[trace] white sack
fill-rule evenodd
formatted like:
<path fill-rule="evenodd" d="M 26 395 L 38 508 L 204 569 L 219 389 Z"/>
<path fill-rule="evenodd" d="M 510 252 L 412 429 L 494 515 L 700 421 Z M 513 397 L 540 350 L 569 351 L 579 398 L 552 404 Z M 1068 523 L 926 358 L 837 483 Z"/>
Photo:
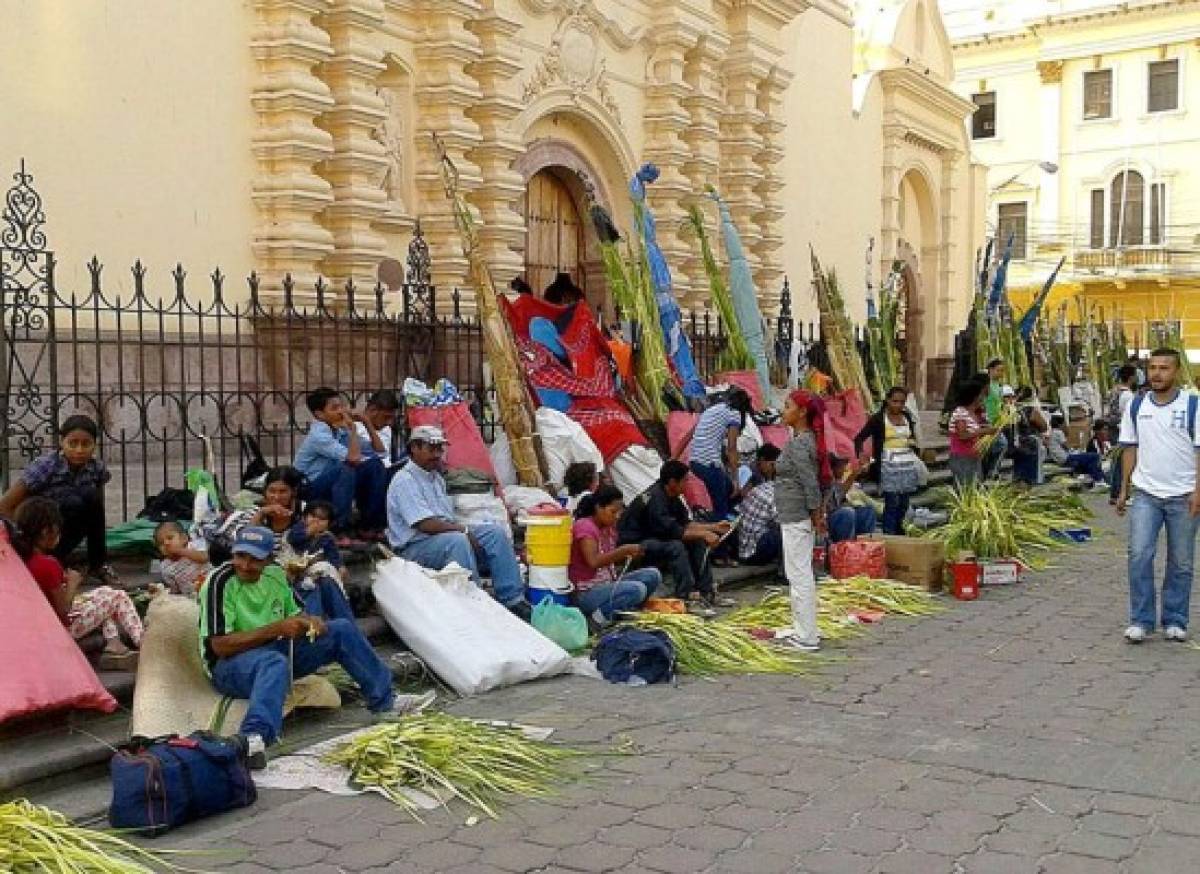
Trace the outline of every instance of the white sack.
<path fill-rule="evenodd" d="M 657 451 L 645 446 L 630 446 L 609 464 L 609 474 L 614 485 L 621 491 L 626 503 L 630 502 L 657 481 L 663 462 Z"/>
<path fill-rule="evenodd" d="M 536 423 L 548 469 L 547 474 L 549 482 L 561 485 L 566 469 L 570 464 L 580 462 L 593 462 L 598 471 L 604 468 L 603 456 L 581 425 L 563 413 L 547 407 L 540 407 L 536 412 Z"/>
<path fill-rule="evenodd" d="M 507 507 L 502 499 L 492 494 L 459 494 L 452 497 L 457 522 L 468 525 L 495 525 L 503 528 L 510 540 L 512 540 L 512 529 Z"/>
<path fill-rule="evenodd" d="M 519 517 L 524 513 L 542 504 L 558 504 L 554 497 L 541 488 L 518 486 L 511 486 L 504 489 L 504 501 L 509 511 Z"/>
<path fill-rule="evenodd" d="M 506 488 L 518 484 L 518 479 L 515 464 L 512 457 L 511 447 L 506 434 L 502 429 L 497 429 L 494 441 L 489 448 L 489 455 L 498 480 L 501 486 Z"/>
<path fill-rule="evenodd" d="M 509 685 L 566 672 L 571 668 L 571 658 L 564 650 L 517 617 L 472 583 L 467 572 L 453 564 L 440 572 L 429 572 L 415 563 L 396 558 L 378 565 L 372 589 L 387 624 L 441 679 L 463 697 Z"/>

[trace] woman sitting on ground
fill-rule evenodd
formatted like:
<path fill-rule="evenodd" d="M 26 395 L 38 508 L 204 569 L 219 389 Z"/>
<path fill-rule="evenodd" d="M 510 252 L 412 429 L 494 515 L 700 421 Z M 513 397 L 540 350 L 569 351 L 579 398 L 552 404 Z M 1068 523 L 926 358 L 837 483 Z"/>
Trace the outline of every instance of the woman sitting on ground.
<path fill-rule="evenodd" d="M 34 497 L 22 502 L 15 515 L 16 530 L 13 544 L 48 601 L 76 642 L 99 629 L 104 637 L 105 667 L 132 669 L 136 664 L 136 652 L 131 650 L 122 637 L 136 650 L 142 642 L 143 625 L 131 600 L 125 592 L 106 586 L 80 592 L 83 576 L 76 570 L 66 571 L 53 553 L 60 542 L 63 520 L 56 501 L 45 497 Z"/>
<path fill-rule="evenodd" d="M 618 546 L 617 522 L 624 508 L 621 491 L 614 486 L 604 485 L 581 500 L 576 513 L 568 574 L 573 587 L 573 602 L 591 623 L 601 628 L 611 622 L 616 612 L 638 610 L 663 581 L 661 571 L 651 567 L 623 573 L 618 568 L 624 569 L 644 556 L 644 548 L 637 544 Z"/>
<path fill-rule="evenodd" d="M 273 468 L 268 472 L 265 483 L 263 497 L 258 507 L 245 510 L 237 510 L 217 517 L 201 526 L 201 533 L 208 545 L 211 564 L 215 567 L 227 562 L 232 556 L 231 547 L 241 529 L 248 526 L 268 527 L 276 537 L 275 555 L 277 559 L 288 532 L 301 518 L 299 496 L 304 477 L 294 468 L 286 465 Z"/>

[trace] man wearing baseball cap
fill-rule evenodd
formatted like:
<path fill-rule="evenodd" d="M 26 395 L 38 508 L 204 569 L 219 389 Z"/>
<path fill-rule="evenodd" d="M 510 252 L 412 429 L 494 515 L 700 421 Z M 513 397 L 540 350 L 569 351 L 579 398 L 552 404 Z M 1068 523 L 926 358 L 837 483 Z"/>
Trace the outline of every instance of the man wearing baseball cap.
<path fill-rule="evenodd" d="M 282 728 L 283 706 L 293 678 L 305 676 L 328 664 L 338 662 L 361 687 L 369 709 L 376 714 L 399 714 L 416 709 L 429 701 L 393 695 L 391 674 L 354 622 L 346 619 L 325 620 L 303 613 L 283 570 L 271 561 L 275 535 L 265 527 L 251 526 L 241 529 L 232 548 L 232 560 L 213 571 L 201 587 L 199 629 L 201 657 L 217 691 L 250 701 L 239 731 L 246 740 L 252 768 L 265 766 L 265 747 L 278 739 Z"/>
<path fill-rule="evenodd" d="M 490 572 L 496 599 L 519 617 L 528 620 L 531 614 L 515 553 L 506 533 L 500 526 L 485 524 L 465 525 L 457 522 L 441 469 L 447 441 L 441 428 L 422 424 L 411 431 L 408 443 L 410 460 L 393 478 L 387 494 L 388 539 L 397 555 L 432 570 L 441 570 L 453 561 L 469 571 L 478 585 L 481 571 Z"/>

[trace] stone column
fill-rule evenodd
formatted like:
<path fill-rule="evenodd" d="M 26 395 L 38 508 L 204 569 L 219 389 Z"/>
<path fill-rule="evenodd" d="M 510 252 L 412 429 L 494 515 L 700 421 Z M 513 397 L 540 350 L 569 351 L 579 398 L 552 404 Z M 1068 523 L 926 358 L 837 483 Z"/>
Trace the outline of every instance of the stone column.
<path fill-rule="evenodd" d="M 941 155 L 942 180 L 940 195 L 940 261 L 938 274 L 937 317 L 933 348 L 926 348 L 927 358 L 953 354 L 953 342 L 955 333 L 962 328 L 951 321 L 954 301 L 961 298 L 963 288 L 973 288 L 970 278 L 962 278 L 958 276 L 959 255 L 956 241 L 956 231 L 963 223 L 954 206 L 958 203 L 958 180 L 964 154 L 956 151 L 947 151 Z"/>
<path fill-rule="evenodd" d="M 519 48 L 512 39 L 520 31 L 520 22 L 504 15 L 499 0 L 483 0 L 484 14 L 469 26 L 481 44 L 482 59 L 470 66 L 469 71 L 479 84 L 483 97 L 467 114 L 479 125 L 482 141 L 469 155 L 480 167 L 482 182 L 473 199 L 481 211 L 480 245 L 497 282 L 503 288 L 511 277 L 522 272 L 524 267 L 520 252 L 524 247 L 526 229 L 523 217 L 514 210 L 525 190 L 524 179 L 513 168 L 513 163 L 524 151 L 524 145 L 511 126 L 522 108 L 514 76 L 523 69 Z"/>
<path fill-rule="evenodd" d="M 1061 122 L 1062 78 L 1064 61 L 1043 61 L 1037 64 L 1041 82 L 1039 97 L 1041 134 L 1040 159 L 1062 166 L 1060 126 Z M 1041 173 L 1039 181 L 1038 206 L 1038 220 L 1033 232 L 1027 235 L 1034 239 L 1055 239 L 1060 210 L 1060 173 Z"/>
<path fill-rule="evenodd" d="M 690 89 L 684 104 L 691 120 L 683 136 L 689 150 L 682 169 L 689 182 L 693 196 L 700 196 L 709 184 L 719 187 L 721 158 L 720 143 L 722 104 L 720 61 L 728 47 L 728 40 L 714 31 L 704 35 L 686 57 L 685 80 Z M 685 259 L 683 269 L 693 280 L 693 297 L 707 299 L 707 281 L 697 245 L 692 244 Z M 714 250 L 720 251 L 717 222 L 709 222 Z M 702 210 L 707 218 L 712 219 L 716 211 L 702 199 Z"/>
<path fill-rule="evenodd" d="M 763 146 L 756 159 L 761 171 L 761 178 L 755 188 L 761 205 L 756 217 L 761 237 L 755 249 L 760 265 L 757 276 L 758 288 L 764 310 L 774 311 L 778 303 L 783 273 L 782 264 L 778 254 L 784 243 L 781 224 L 784 214 L 782 194 L 785 185 L 780 166 L 785 154 L 783 135 L 786 127 L 783 118 L 783 96 L 792 76 L 776 67 L 759 85 L 759 107 L 762 117 L 757 127 Z"/>
<path fill-rule="evenodd" d="M 323 212 L 324 223 L 333 234 L 335 249 L 323 261 L 323 270 L 328 277 L 341 281 L 354 277 L 361 283 L 373 283 L 379 261 L 385 254 L 384 240 L 371 226 L 385 212 L 387 196 L 382 186 L 387 167 L 385 148 L 373 135 L 383 122 L 387 111 L 374 83 L 385 67 L 382 50 L 376 44 L 376 35 L 384 23 L 384 0 L 334 0 L 330 9 L 317 20 L 330 37 L 334 54 L 319 69 L 333 95 L 335 106 L 321 117 L 319 124 L 333 136 L 333 154 L 319 169 L 332 186 L 333 202 Z"/>
<path fill-rule="evenodd" d="M 757 285 L 762 265 L 761 257 L 763 236 L 759 224 L 761 202 L 755 190 L 762 180 L 762 169 L 757 160 L 764 145 L 759 129 L 764 120 L 758 105 L 758 90 L 760 81 L 769 71 L 769 67 L 753 55 L 743 34 L 736 37 L 724 63 L 725 85 L 725 111 L 721 120 L 721 159 L 720 190 L 729 207 Z M 765 289 L 759 284 L 758 290 L 761 294 Z"/>
<path fill-rule="evenodd" d="M 334 155 L 333 137 L 314 123 L 335 105 L 329 89 L 312 71 L 333 54 L 328 34 L 313 24 L 313 17 L 329 10 L 330 0 L 256 0 L 257 21 L 250 47 L 260 72 L 250 100 L 258 120 L 251 147 L 258 166 L 252 193 L 259 217 L 252 248 L 263 280 L 261 288 L 264 300 L 279 295 L 284 274 L 292 274 L 299 295 L 309 295 L 325 258 L 334 251 L 334 237 L 321 222 L 322 213 L 333 200 L 331 185 L 316 172 L 318 163 Z"/>
<path fill-rule="evenodd" d="M 884 125 L 883 132 L 881 218 L 879 272 L 876 281 L 881 284 L 891 268 L 892 260 L 897 257 L 900 232 L 900 193 L 901 175 L 900 171 L 901 147 L 905 131 L 903 125 Z"/>
<path fill-rule="evenodd" d="M 672 273 L 674 292 L 684 310 L 694 305 L 693 294 L 695 276 L 691 272 L 696 262 L 691 256 L 694 243 L 682 234 L 686 203 L 693 193 L 692 186 L 683 169 L 690 149 L 683 139 L 692 119 L 685 104 L 691 91 L 684 77 L 686 55 L 696 43 L 696 36 L 675 22 L 656 27 L 650 38 L 652 46 L 644 112 L 646 139 L 643 151 L 644 159 L 658 166 L 660 177 L 649 189 L 649 202 L 657 223 L 658 240 Z"/>
<path fill-rule="evenodd" d="M 468 30 L 466 23 L 481 16 L 480 0 L 424 0 L 420 5 L 423 30 L 416 46 L 417 70 L 415 93 L 417 105 L 416 142 L 417 161 L 416 176 L 419 204 L 417 211 L 431 251 L 433 280 L 439 289 L 439 307 L 448 307 L 453 288 L 463 289 L 463 314 L 474 311 L 474 294 L 451 203 L 446 196 L 432 134 L 438 134 L 458 172 L 460 192 L 469 197 L 483 184 L 479 168 L 466 157 L 483 141 L 478 126 L 468 113 L 483 100 L 478 82 L 467 72 L 468 65 L 481 61 L 482 51 L 478 38 Z M 478 225 L 480 219 L 477 210 L 473 210 Z"/>

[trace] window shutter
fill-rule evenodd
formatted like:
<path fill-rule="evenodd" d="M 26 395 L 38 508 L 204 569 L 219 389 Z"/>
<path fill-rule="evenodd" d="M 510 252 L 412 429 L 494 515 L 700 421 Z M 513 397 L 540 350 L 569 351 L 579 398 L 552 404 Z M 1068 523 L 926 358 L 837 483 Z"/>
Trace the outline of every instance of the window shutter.
<path fill-rule="evenodd" d="M 1104 189 L 1093 189 L 1091 194 L 1090 239 L 1089 244 L 1092 249 L 1104 249 L 1104 228 L 1105 194 Z"/>

